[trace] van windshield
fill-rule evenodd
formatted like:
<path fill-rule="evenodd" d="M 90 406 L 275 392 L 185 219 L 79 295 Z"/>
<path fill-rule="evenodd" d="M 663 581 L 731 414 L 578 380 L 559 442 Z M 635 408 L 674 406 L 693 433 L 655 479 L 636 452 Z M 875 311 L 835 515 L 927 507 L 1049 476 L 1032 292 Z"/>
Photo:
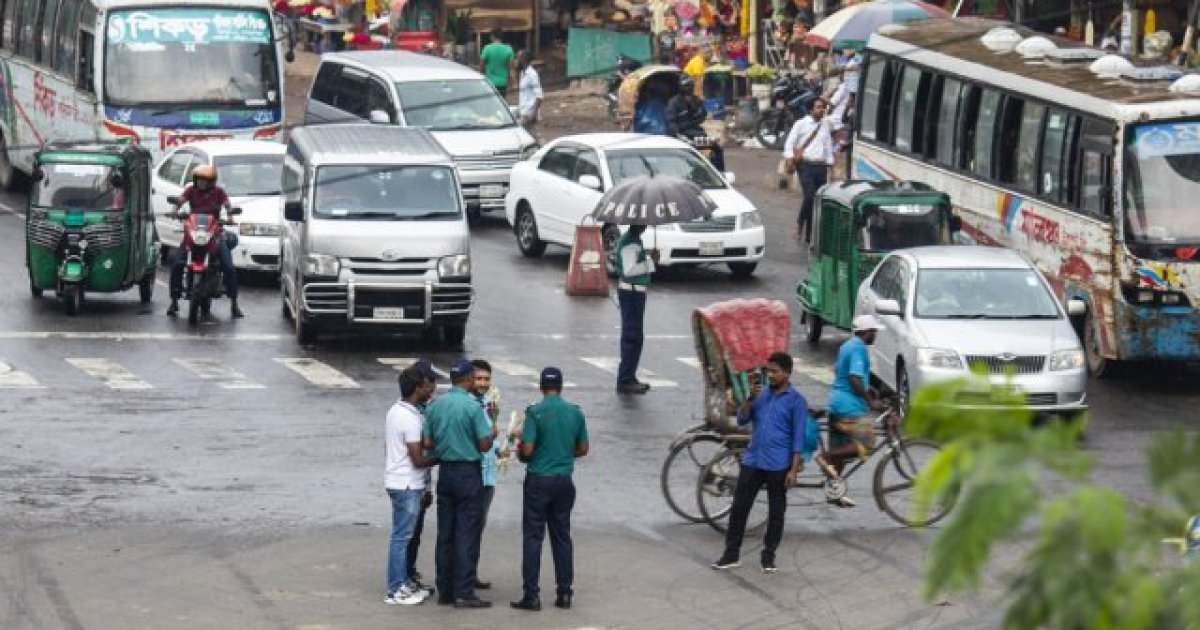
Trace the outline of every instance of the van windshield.
<path fill-rule="evenodd" d="M 514 126 L 516 123 L 506 104 L 487 81 L 480 79 L 401 82 L 396 83 L 397 92 L 407 125 L 439 130 L 494 129 Z"/>
<path fill-rule="evenodd" d="M 314 214 L 317 218 L 356 220 L 446 220 L 461 216 L 459 193 L 450 168 L 437 166 L 392 166 L 348 165 L 320 167 L 317 171 Z"/>

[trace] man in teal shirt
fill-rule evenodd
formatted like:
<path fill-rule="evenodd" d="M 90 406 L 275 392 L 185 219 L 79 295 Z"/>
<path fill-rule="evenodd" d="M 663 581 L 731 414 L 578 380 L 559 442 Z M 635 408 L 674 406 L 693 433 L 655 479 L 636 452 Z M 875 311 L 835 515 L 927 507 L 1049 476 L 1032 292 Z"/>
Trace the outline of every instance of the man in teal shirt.
<path fill-rule="evenodd" d="M 641 240 L 646 225 L 632 225 L 618 240 L 615 246 L 615 261 L 618 280 L 618 301 L 621 319 L 620 360 L 618 368 L 616 390 L 622 394 L 645 394 L 649 389 L 649 385 L 638 381 L 636 375 L 644 341 L 643 325 L 646 302 L 646 292 L 659 257 L 657 248 L 647 254 Z"/>
<path fill-rule="evenodd" d="M 587 454 L 589 447 L 585 418 L 579 407 L 564 400 L 561 396 L 564 376 L 559 368 L 547 367 L 540 374 L 540 386 L 544 399 L 526 410 L 519 458 L 528 464 L 523 497 L 523 598 L 510 604 L 513 608 L 534 611 L 541 610 L 539 577 L 542 543 L 548 527 L 557 588 L 556 607 L 570 609 L 573 595 L 573 545 L 570 534 L 570 515 L 575 501 L 576 491 L 572 479 L 574 460 Z"/>
<path fill-rule="evenodd" d="M 473 584 L 479 557 L 482 516 L 482 453 L 490 450 L 495 433 L 482 408 L 470 392 L 474 384 L 474 365 L 461 358 L 451 368 L 450 374 L 453 387 L 448 393 L 435 399 L 428 407 L 423 433 L 424 446 L 440 463 L 437 487 L 437 505 L 436 584 L 439 604 L 452 604 L 457 608 L 489 608 L 491 603 L 477 598 Z"/>
<path fill-rule="evenodd" d="M 491 43 L 484 47 L 480 54 L 480 70 L 502 96 L 506 96 L 510 78 L 512 74 L 512 67 L 515 56 L 513 48 L 502 41 L 503 33 L 498 27 L 491 32 Z"/>

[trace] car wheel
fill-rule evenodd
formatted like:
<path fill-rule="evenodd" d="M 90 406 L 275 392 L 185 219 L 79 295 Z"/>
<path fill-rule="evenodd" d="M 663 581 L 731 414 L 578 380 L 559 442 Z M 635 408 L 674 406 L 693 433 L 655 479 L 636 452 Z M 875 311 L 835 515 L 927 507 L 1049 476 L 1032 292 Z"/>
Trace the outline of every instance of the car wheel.
<path fill-rule="evenodd" d="M 515 232 L 519 249 L 524 256 L 531 258 L 538 258 L 545 252 L 546 243 L 539 238 L 536 220 L 527 203 L 522 203 L 518 210 L 515 226 Z"/>
<path fill-rule="evenodd" d="M 617 273 L 616 260 L 616 244 L 620 237 L 620 230 L 614 225 L 605 225 L 602 230 L 602 243 L 605 254 L 605 259 L 606 271 L 610 277 L 616 277 Z"/>
<path fill-rule="evenodd" d="M 897 367 L 896 384 L 896 391 L 900 410 L 902 415 L 907 415 L 908 410 L 911 399 L 911 395 L 909 379 L 906 368 L 902 362 Z"/>
<path fill-rule="evenodd" d="M 808 311 L 804 311 L 802 317 L 806 332 L 805 337 L 808 343 L 814 345 L 818 343 L 822 335 L 824 323 L 820 316 Z"/>
<path fill-rule="evenodd" d="M 746 279 L 752 277 L 756 269 L 758 262 L 730 262 L 727 265 L 733 277 L 739 279 Z"/>
<path fill-rule="evenodd" d="M 1084 347 L 1085 357 L 1089 372 L 1094 378 L 1104 378 L 1110 371 L 1111 362 L 1102 355 L 1099 338 L 1099 332 L 1096 325 L 1095 319 L 1089 310 L 1084 322 L 1082 337 L 1082 342 Z"/>

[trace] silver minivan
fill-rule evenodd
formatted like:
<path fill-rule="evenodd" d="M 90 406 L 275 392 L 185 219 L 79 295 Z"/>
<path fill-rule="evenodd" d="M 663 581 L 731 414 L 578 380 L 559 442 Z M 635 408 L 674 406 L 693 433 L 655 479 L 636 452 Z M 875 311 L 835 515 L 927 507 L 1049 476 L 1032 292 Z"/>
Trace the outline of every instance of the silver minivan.
<path fill-rule="evenodd" d="M 281 238 L 281 286 L 284 314 L 293 320 L 298 340 L 311 343 L 321 331 L 346 330 L 441 332 L 448 345 L 461 344 L 473 302 L 469 233 L 454 161 L 428 132 L 418 129 L 363 124 L 298 127 L 291 131 L 283 167 L 284 217 Z"/>
<path fill-rule="evenodd" d="M 358 51 L 323 55 L 306 104 L 304 124 L 338 123 L 367 121 L 427 128 L 454 159 L 459 168 L 464 198 L 473 217 L 483 210 L 503 210 L 511 168 L 516 162 L 532 155 L 538 148 L 535 139 L 518 124 L 510 107 L 483 75 L 463 65 L 433 56 L 400 51 Z"/>

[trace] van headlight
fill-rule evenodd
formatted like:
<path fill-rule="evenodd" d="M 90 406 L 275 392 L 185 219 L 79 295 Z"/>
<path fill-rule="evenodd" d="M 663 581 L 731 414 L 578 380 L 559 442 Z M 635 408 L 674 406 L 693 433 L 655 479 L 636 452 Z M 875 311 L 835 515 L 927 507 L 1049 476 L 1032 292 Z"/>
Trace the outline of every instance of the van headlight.
<path fill-rule="evenodd" d="M 919 348 L 917 352 L 918 364 L 922 366 L 943 369 L 954 369 L 961 370 L 963 367 L 962 361 L 957 352 L 948 349 L 926 348 Z"/>
<path fill-rule="evenodd" d="M 540 148 L 539 144 L 535 143 L 526 146 L 521 148 L 520 153 L 520 160 L 526 160 L 532 157 Z"/>
<path fill-rule="evenodd" d="M 322 254 L 310 254 L 305 257 L 303 267 L 304 275 L 309 276 L 332 277 L 337 276 L 340 270 L 340 260 L 334 256 Z"/>
<path fill-rule="evenodd" d="M 250 236 L 273 237 L 280 235 L 280 226 L 275 224 L 251 223 L 239 223 L 238 228 L 239 234 L 243 236 Z"/>
<path fill-rule="evenodd" d="M 442 257 L 438 263 L 438 275 L 441 280 L 451 280 L 468 279 L 471 275 L 471 264 L 469 255 L 459 255 Z"/>
<path fill-rule="evenodd" d="M 763 223 L 761 215 L 756 211 L 751 211 L 740 214 L 740 229 L 750 229 L 762 227 Z"/>
<path fill-rule="evenodd" d="M 1084 351 L 1080 349 L 1071 349 L 1069 350 L 1060 350 L 1055 352 L 1050 355 L 1049 364 L 1049 370 L 1054 371 L 1058 371 L 1083 368 L 1085 362 Z"/>

